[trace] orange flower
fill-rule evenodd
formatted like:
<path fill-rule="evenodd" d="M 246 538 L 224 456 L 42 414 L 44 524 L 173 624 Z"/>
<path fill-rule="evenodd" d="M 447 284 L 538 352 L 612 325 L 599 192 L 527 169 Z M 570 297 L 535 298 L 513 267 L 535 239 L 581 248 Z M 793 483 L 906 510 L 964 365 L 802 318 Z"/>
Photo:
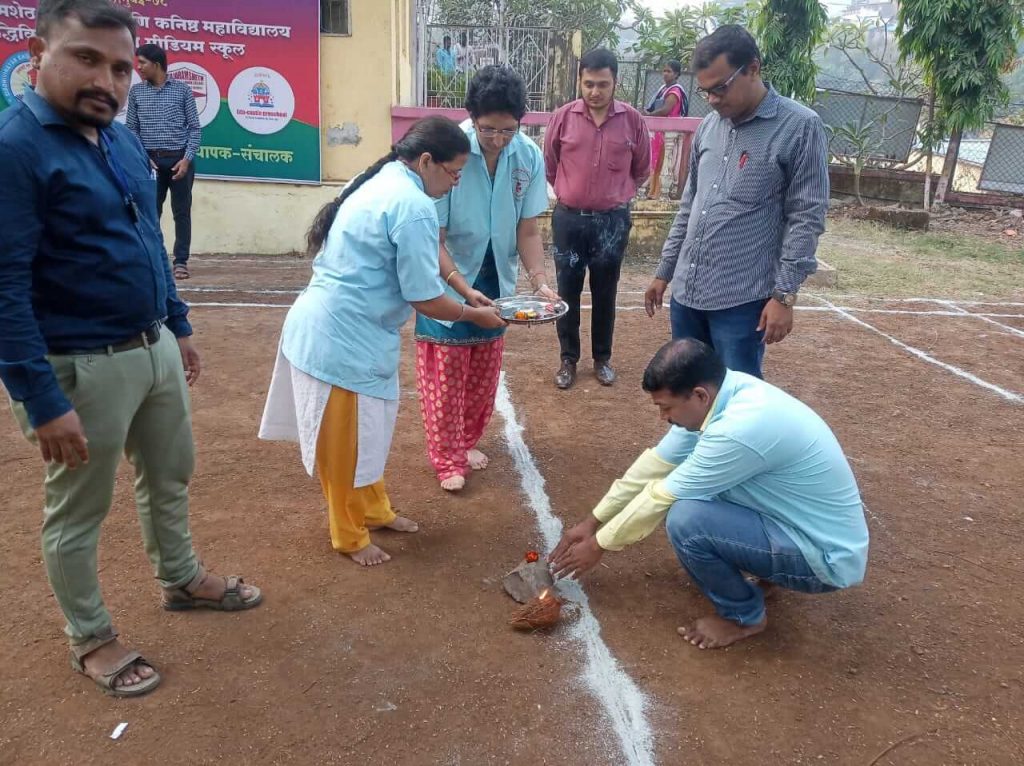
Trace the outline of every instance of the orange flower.
<path fill-rule="evenodd" d="M 529 563 L 536 563 L 539 559 L 539 554 L 535 551 L 528 551 L 525 556 L 526 561 Z"/>

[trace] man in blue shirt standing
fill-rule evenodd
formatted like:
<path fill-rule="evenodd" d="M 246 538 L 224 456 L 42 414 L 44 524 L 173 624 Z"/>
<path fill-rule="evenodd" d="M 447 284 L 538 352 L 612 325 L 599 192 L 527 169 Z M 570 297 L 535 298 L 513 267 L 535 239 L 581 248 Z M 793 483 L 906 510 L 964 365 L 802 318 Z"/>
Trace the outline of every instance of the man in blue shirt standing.
<path fill-rule="evenodd" d="M 201 127 L 194 95 L 190 87 L 183 82 L 168 77 L 166 52 L 157 45 L 150 43 L 140 46 L 137 51 L 138 71 L 143 81 L 129 90 L 126 126 L 138 136 L 157 172 L 157 206 L 159 219 L 169 190 L 175 226 L 175 241 L 173 251 L 175 279 L 189 279 L 188 263 L 191 246 L 191 219 L 192 191 L 195 173 L 194 160 L 201 146 Z"/>
<path fill-rule="evenodd" d="M 672 340 L 658 351 L 644 373 L 643 386 L 672 428 L 655 449 L 645 451 L 595 508 L 589 518 L 567 531 L 551 556 L 556 574 L 581 574 L 597 564 L 605 551 L 617 551 L 650 535 L 667 515 L 667 532 L 680 563 L 718 612 L 678 630 L 688 642 L 703 649 L 723 647 L 762 632 L 767 625 L 763 589 L 756 580 L 805 593 L 821 593 L 854 586 L 864 579 L 868 548 L 868 532 L 856 481 L 839 444 L 826 423 L 805 404 L 756 377 L 727 369 L 712 347 L 695 339 Z"/>
<path fill-rule="evenodd" d="M 443 73 L 447 75 L 455 74 L 456 68 L 456 60 L 454 51 L 452 49 L 452 41 L 451 37 L 446 35 L 443 39 L 442 47 L 437 50 L 435 58 L 438 69 Z"/>
<path fill-rule="evenodd" d="M 192 342 L 187 307 L 177 296 L 159 230 L 149 161 L 135 135 L 113 120 L 127 97 L 132 72 L 136 24 L 130 12 L 105 0 L 42 0 L 38 8 L 36 36 L 28 42 L 32 65 L 38 73 L 36 90 L 26 89 L 23 101 L 0 113 L 0 279 L 0 374 L 25 435 L 39 447 L 46 469 L 42 548 L 51 587 L 66 619 L 73 666 L 114 696 L 136 696 L 154 689 L 161 679 L 151 663 L 121 645 L 101 596 L 97 573 L 97 548 L 101 524 L 110 509 L 117 467 L 124 452 L 136 470 L 136 499 L 145 544 L 167 609 L 247 609 L 261 602 L 259 589 L 205 572 L 193 550 L 188 521 L 188 486 L 194 463 L 188 388 L 200 374 L 200 357 Z"/>

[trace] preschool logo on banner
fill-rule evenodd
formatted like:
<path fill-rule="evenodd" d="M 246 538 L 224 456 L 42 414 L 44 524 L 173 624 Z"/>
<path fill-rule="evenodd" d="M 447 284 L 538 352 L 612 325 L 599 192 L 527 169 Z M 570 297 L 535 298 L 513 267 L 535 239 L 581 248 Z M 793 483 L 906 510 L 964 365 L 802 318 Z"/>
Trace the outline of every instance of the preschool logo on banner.
<path fill-rule="evenodd" d="M 255 67 L 241 71 L 231 84 L 228 95 L 228 102 L 232 115 L 239 125 L 248 131 L 261 135 L 269 135 L 279 132 L 289 124 L 295 109 L 295 97 L 289 82 L 279 73 L 270 69 Z"/>

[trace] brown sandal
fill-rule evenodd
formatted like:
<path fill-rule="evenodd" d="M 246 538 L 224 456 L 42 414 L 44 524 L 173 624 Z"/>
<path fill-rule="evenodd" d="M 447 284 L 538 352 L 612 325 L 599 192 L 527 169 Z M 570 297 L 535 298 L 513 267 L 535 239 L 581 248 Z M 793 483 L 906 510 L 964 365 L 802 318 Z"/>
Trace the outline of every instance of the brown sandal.
<path fill-rule="evenodd" d="M 190 278 L 190 273 L 188 268 L 184 263 L 174 264 L 173 271 L 173 275 L 176 280 L 186 280 Z"/>
<path fill-rule="evenodd" d="M 243 578 L 233 575 L 225 577 L 225 590 L 220 600 L 197 598 L 192 593 L 206 581 L 209 574 L 202 567 L 190 583 L 180 588 L 164 589 L 163 608 L 170 611 L 184 611 L 204 608 L 220 611 L 239 611 L 254 608 L 262 602 L 262 595 L 260 589 L 254 586 L 248 586 L 253 592 L 246 600 L 242 598 L 241 587 L 244 583 Z"/>
<path fill-rule="evenodd" d="M 108 695 L 119 698 L 126 698 L 142 696 L 152 691 L 161 683 L 162 679 L 160 675 L 153 666 L 138 651 L 131 651 L 113 667 L 96 677 L 87 674 L 84 664 L 84 658 L 95 649 L 113 640 L 113 638 L 97 644 L 93 641 L 83 653 L 83 648 L 72 649 L 71 656 L 71 665 L 74 670 L 90 679 Z M 138 663 L 154 670 L 154 675 L 136 684 L 128 686 L 117 686 L 116 682 L 119 676 Z"/>

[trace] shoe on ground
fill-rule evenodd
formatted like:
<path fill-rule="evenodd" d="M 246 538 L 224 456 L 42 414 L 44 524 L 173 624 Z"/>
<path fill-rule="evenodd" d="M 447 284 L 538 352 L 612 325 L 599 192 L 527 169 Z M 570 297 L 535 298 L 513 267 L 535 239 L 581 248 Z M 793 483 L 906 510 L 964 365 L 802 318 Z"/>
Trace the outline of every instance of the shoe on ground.
<path fill-rule="evenodd" d="M 594 368 L 595 374 L 599 383 L 604 386 L 612 386 L 616 380 L 616 373 L 607 361 L 603 362 L 594 362 Z"/>
<path fill-rule="evenodd" d="M 556 387 L 562 390 L 566 390 L 572 387 L 576 380 L 576 363 L 567 360 L 563 360 L 561 366 L 555 376 L 555 383 Z"/>

